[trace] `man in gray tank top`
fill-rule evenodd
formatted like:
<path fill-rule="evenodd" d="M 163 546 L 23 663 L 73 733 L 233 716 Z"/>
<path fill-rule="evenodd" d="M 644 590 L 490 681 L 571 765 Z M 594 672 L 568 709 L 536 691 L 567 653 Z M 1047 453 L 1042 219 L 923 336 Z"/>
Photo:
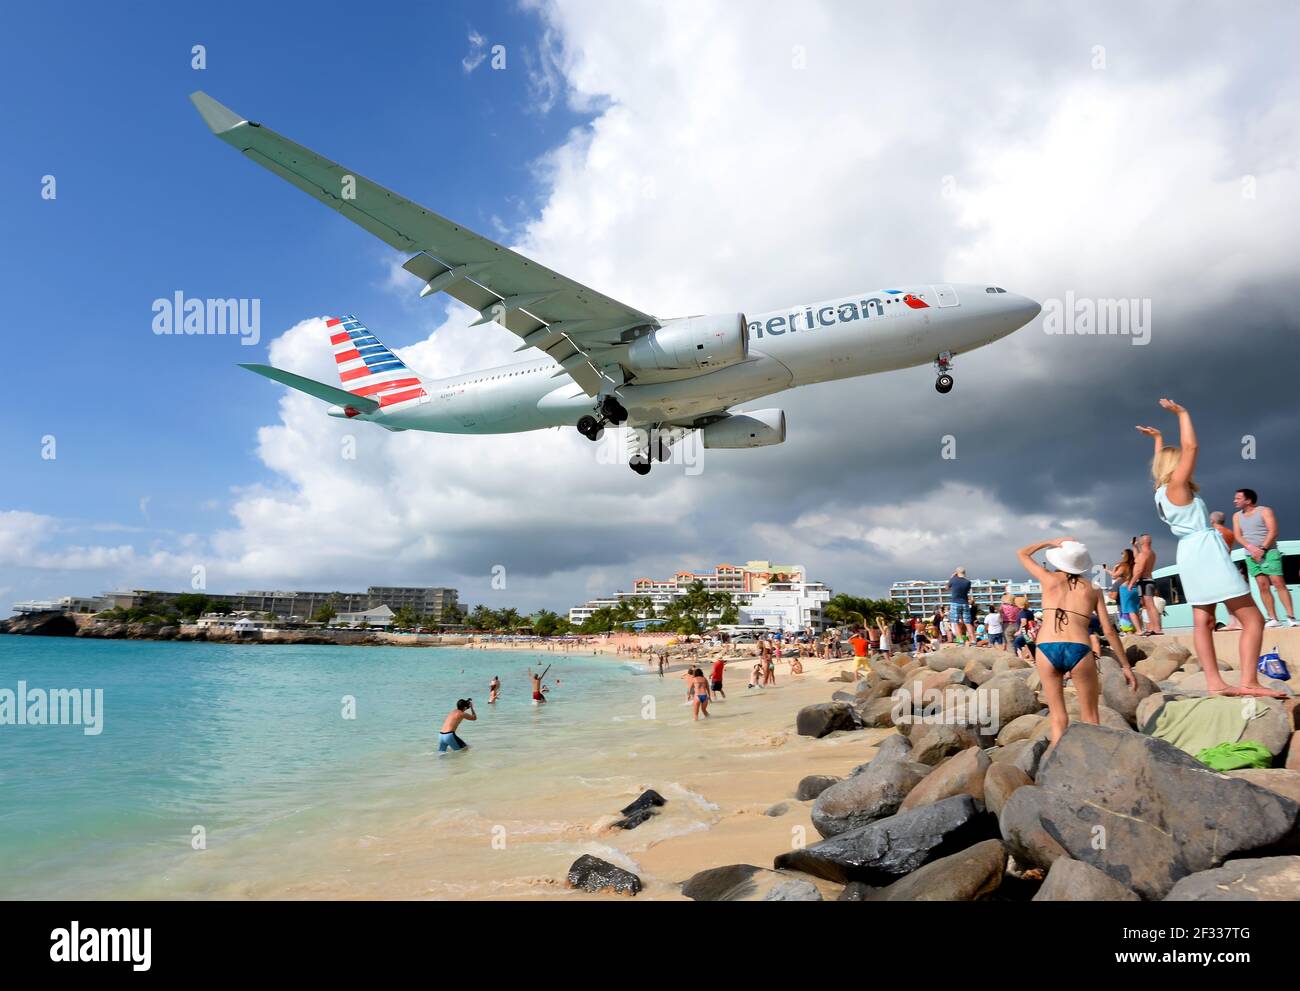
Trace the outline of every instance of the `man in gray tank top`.
<path fill-rule="evenodd" d="M 1300 626 L 1296 619 L 1291 594 L 1284 580 L 1282 555 L 1276 545 L 1278 528 L 1274 512 L 1270 507 L 1257 505 L 1258 495 L 1253 489 L 1243 488 L 1234 493 L 1234 534 L 1246 551 L 1246 563 L 1248 574 L 1257 584 L 1260 599 L 1268 619 L 1266 627 Z M 1279 613 L 1274 600 L 1275 592 L 1285 612 Z"/>

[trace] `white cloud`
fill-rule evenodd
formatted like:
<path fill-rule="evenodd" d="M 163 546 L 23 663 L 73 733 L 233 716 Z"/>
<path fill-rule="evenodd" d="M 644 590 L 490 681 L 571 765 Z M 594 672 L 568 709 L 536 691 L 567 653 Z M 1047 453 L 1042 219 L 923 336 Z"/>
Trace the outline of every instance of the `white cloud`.
<path fill-rule="evenodd" d="M 466 74 L 472 73 L 485 59 L 487 54 L 485 50 L 486 42 L 485 37 L 475 30 L 471 28 L 468 35 L 469 47 L 467 54 L 463 57 L 461 62 L 463 70 Z"/>

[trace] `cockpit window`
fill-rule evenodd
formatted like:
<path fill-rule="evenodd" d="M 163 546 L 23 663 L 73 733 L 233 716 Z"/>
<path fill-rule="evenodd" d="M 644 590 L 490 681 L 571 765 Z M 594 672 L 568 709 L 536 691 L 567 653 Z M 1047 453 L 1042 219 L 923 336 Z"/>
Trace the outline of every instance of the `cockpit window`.
<path fill-rule="evenodd" d="M 988 294 L 992 294 L 997 292 L 997 289 L 994 287 L 986 287 L 985 292 Z"/>

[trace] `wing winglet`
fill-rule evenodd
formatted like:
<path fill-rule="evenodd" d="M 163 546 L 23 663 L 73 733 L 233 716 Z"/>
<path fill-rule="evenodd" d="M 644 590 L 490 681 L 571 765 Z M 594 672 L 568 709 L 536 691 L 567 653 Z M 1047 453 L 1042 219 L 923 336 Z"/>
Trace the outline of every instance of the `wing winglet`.
<path fill-rule="evenodd" d="M 247 121 L 243 117 L 210 97 L 202 91 L 195 91 L 189 98 L 196 108 L 207 125 L 213 133 L 219 135 Z"/>

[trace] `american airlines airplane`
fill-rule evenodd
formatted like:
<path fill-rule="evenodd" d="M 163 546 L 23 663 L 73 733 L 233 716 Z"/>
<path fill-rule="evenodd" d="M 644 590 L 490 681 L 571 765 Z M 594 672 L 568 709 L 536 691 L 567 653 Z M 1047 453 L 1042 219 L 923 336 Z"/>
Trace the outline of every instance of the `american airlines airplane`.
<path fill-rule="evenodd" d="M 589 440 L 599 440 L 606 424 L 629 424 L 629 466 L 643 476 L 691 431 L 699 431 L 705 448 L 750 448 L 782 443 L 787 432 L 784 411 L 774 408 L 738 411 L 732 408 L 798 386 L 934 363 L 939 393 L 951 391 L 953 358 L 1013 333 L 1040 313 L 1039 303 L 999 287 L 974 284 L 918 284 L 861 292 L 839 298 L 755 314 L 735 312 L 663 319 L 613 300 L 420 206 L 196 92 L 190 98 L 214 135 L 409 256 L 403 267 L 422 282 L 421 297 L 442 291 L 480 312 L 473 325 L 498 323 L 521 339 L 518 351 L 535 355 L 516 363 L 434 380 L 411 369 L 352 315 L 327 321 L 341 385 L 333 386 L 266 365 L 241 366 L 331 404 L 328 415 L 376 423 L 387 429 L 473 434 L 518 432 L 572 425 Z"/>

